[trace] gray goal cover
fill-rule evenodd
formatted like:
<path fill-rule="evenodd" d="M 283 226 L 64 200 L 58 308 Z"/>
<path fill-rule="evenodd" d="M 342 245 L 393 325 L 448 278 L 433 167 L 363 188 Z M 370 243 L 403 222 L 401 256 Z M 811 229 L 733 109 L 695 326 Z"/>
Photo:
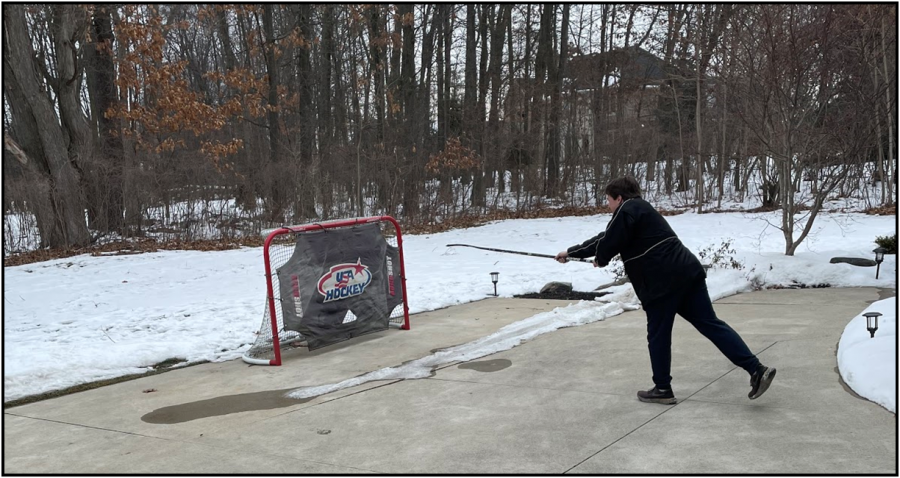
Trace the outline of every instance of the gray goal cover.
<path fill-rule="evenodd" d="M 361 335 L 386 329 L 395 306 L 402 304 L 402 283 L 400 273 L 400 261 L 398 249 L 388 244 L 381 233 L 381 226 L 375 223 L 296 234 L 296 246 L 291 257 L 277 272 L 279 283 L 284 329 L 300 332 L 307 340 L 309 351 Z"/>

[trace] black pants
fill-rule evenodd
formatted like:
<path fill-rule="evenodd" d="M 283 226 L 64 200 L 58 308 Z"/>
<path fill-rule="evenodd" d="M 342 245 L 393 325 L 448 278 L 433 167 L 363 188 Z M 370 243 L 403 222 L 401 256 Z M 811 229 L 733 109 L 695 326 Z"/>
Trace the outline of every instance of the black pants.
<path fill-rule="evenodd" d="M 672 331 L 675 314 L 681 315 L 716 346 L 731 362 L 752 374 L 761 365 L 756 356 L 752 353 L 739 335 L 728 324 L 717 318 L 712 306 L 705 280 L 701 279 L 684 292 L 667 297 L 645 309 L 648 321 L 648 341 L 654 384 L 659 388 L 669 389 L 671 382 L 671 351 Z"/>

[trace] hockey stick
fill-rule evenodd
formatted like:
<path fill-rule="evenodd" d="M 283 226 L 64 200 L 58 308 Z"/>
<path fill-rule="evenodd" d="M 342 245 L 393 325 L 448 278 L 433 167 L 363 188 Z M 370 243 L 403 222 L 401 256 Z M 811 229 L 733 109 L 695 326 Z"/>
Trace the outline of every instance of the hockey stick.
<path fill-rule="evenodd" d="M 508 250 L 499 249 L 463 244 L 449 244 L 445 247 L 468 247 L 485 250 L 504 253 L 516 254 L 537 257 L 556 259 L 554 255 L 543 254 Z M 584 258 L 578 258 L 566 257 L 567 261 L 585 262 L 589 264 L 592 260 Z"/>

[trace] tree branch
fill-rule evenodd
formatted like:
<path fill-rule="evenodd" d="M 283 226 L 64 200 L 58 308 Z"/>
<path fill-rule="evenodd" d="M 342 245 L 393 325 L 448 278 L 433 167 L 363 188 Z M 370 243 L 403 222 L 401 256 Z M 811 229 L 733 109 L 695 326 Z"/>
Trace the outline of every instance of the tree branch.
<path fill-rule="evenodd" d="M 28 157 L 27 155 L 12 138 L 8 133 L 4 133 L 4 145 L 6 149 L 10 151 L 13 156 L 23 165 L 27 165 L 28 161 Z"/>

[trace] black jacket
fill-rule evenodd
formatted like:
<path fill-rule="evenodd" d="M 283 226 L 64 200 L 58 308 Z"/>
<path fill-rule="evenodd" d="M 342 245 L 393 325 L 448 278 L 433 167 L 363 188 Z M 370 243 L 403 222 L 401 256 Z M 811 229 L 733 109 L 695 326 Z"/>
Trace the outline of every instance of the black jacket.
<path fill-rule="evenodd" d="M 606 266 L 617 254 L 621 254 L 625 270 L 639 299 L 645 307 L 668 295 L 681 293 L 698 279 L 707 277 L 700 262 L 681 242 L 663 217 L 647 202 L 640 198 L 632 198 L 624 201 L 616 210 L 605 231 L 579 245 L 570 247 L 567 251 L 570 257 L 583 258 L 594 256 L 599 267 Z"/>

